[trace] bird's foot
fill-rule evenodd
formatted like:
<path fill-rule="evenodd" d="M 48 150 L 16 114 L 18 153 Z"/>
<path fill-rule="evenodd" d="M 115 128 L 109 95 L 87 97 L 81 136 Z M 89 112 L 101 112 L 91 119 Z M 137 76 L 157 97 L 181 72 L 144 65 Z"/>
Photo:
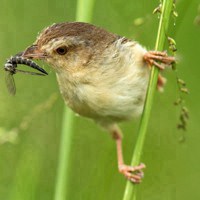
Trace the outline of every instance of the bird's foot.
<path fill-rule="evenodd" d="M 176 57 L 168 56 L 166 52 L 152 51 L 147 51 L 149 52 L 145 53 L 144 57 L 143 57 L 145 62 L 150 66 L 154 66 L 153 65 L 162 70 L 165 69 L 165 66 L 168 66 L 175 62 L 175 58 Z"/>
<path fill-rule="evenodd" d="M 125 176 L 126 178 L 132 182 L 137 184 L 141 182 L 143 177 L 144 177 L 144 174 L 142 170 L 143 169 L 146 167 L 144 164 L 140 164 L 140 165 L 134 167 L 123 164 L 121 165 L 119 165 L 119 172 Z"/>

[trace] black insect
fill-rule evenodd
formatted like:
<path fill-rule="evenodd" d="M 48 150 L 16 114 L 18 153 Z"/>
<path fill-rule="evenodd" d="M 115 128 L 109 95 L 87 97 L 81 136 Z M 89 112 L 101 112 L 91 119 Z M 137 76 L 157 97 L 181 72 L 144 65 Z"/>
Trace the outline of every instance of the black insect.
<path fill-rule="evenodd" d="M 16 56 L 14 57 L 10 57 L 12 58 L 8 59 L 4 66 L 4 68 L 6 72 L 6 83 L 8 90 L 10 94 L 15 95 L 16 91 L 15 81 L 14 80 L 13 75 L 19 72 L 31 75 L 42 75 L 40 76 L 48 75 L 48 73 L 43 69 L 36 64 L 36 63 L 29 59 L 26 59 L 20 56 Z M 30 67 L 36 69 L 42 73 L 40 73 L 27 71 L 16 69 L 18 64 L 22 64 Z"/>

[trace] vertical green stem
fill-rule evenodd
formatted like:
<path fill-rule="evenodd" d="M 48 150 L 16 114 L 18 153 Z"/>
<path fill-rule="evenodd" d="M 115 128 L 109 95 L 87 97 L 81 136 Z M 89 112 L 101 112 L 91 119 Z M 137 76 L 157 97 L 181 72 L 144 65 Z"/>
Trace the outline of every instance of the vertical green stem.
<path fill-rule="evenodd" d="M 131 164 L 133 166 L 138 165 L 140 161 L 141 156 L 145 138 L 149 119 L 150 118 L 150 114 L 153 102 L 153 99 L 156 88 L 158 77 L 159 70 L 155 67 L 152 67 L 146 98 L 146 100 L 141 120 L 140 124 L 138 137 L 133 156 Z M 173 0 L 163 0 L 161 14 L 158 30 L 156 43 L 155 46 L 155 50 L 159 50 L 159 51 L 163 50 L 170 19 L 171 11 L 172 13 L 173 4 Z M 131 200 L 136 199 L 136 189 L 138 186 L 133 184 L 129 181 L 127 181 L 127 182 L 124 194 L 123 200 Z"/>
<path fill-rule="evenodd" d="M 64 200 L 66 199 L 66 195 L 68 191 L 67 188 L 67 182 L 69 178 L 69 173 L 70 157 L 71 149 L 72 145 L 71 144 L 73 135 L 74 117 L 74 116 L 71 110 L 67 108 L 64 108 L 63 120 L 62 124 L 62 128 L 60 141 L 59 158 L 58 164 L 57 177 L 55 189 L 55 195 L 54 199 L 57 200 Z"/>
<path fill-rule="evenodd" d="M 96 0 L 77 0 L 77 5 L 76 20 L 78 21 L 87 22 L 91 22 L 92 18 L 93 9 L 95 1 Z"/>
<path fill-rule="evenodd" d="M 63 117 L 61 134 L 59 156 L 58 167 L 56 184 L 55 189 L 55 195 L 54 199 L 57 200 L 65 200 L 68 193 L 68 189 L 67 189 L 70 172 L 69 168 L 71 159 L 70 157 L 72 145 L 71 146 L 73 135 L 74 119 L 74 115 L 70 109 L 65 108 L 64 111 Z M 77 3 L 77 7 L 76 20 L 79 21 L 89 22 L 91 21 L 94 3 L 94 0 L 78 0 Z"/>

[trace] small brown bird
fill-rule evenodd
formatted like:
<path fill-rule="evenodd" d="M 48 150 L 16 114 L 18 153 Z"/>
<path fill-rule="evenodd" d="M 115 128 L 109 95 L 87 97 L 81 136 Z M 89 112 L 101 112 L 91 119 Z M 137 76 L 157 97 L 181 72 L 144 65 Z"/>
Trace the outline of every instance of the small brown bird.
<path fill-rule="evenodd" d="M 143 175 L 142 169 L 146 167 L 143 163 L 138 166 L 129 166 L 124 164 L 122 150 L 122 134 L 116 123 L 130 119 L 134 116 L 138 116 L 142 112 L 150 73 L 150 66 L 154 65 L 161 69 L 175 61 L 174 57 L 170 57 L 164 52 L 148 51 L 137 42 L 117 35 L 109 32 L 103 29 L 87 23 L 77 22 L 63 23 L 54 24 L 41 32 L 34 44 L 29 47 L 23 52 L 22 56 L 31 59 L 39 59 L 44 61 L 49 64 L 55 70 L 60 90 L 66 104 L 75 112 L 87 118 L 91 118 L 111 133 L 116 142 L 117 147 L 118 165 L 119 172 L 131 181 L 135 183 L 140 183 Z M 164 85 L 164 79 L 159 75 L 158 84 L 159 89 Z"/>

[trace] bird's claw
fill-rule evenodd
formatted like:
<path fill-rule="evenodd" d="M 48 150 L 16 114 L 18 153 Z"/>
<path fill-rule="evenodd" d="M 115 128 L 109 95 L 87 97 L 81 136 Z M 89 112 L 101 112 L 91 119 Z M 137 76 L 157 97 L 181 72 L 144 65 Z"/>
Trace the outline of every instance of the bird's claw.
<path fill-rule="evenodd" d="M 155 66 L 158 68 L 162 70 L 165 69 L 165 66 L 168 66 L 175 62 L 175 57 L 169 56 L 167 54 L 164 50 L 164 52 L 154 51 L 149 51 L 145 53 L 144 57 L 143 57 L 145 62 L 150 66 L 156 65 Z"/>
<path fill-rule="evenodd" d="M 137 184 L 141 182 L 143 177 L 144 177 L 144 174 L 142 170 L 143 169 L 146 167 L 144 164 L 140 164 L 140 165 L 134 167 L 123 164 L 119 166 L 119 172 L 123 174 L 126 178 L 132 182 Z"/>

